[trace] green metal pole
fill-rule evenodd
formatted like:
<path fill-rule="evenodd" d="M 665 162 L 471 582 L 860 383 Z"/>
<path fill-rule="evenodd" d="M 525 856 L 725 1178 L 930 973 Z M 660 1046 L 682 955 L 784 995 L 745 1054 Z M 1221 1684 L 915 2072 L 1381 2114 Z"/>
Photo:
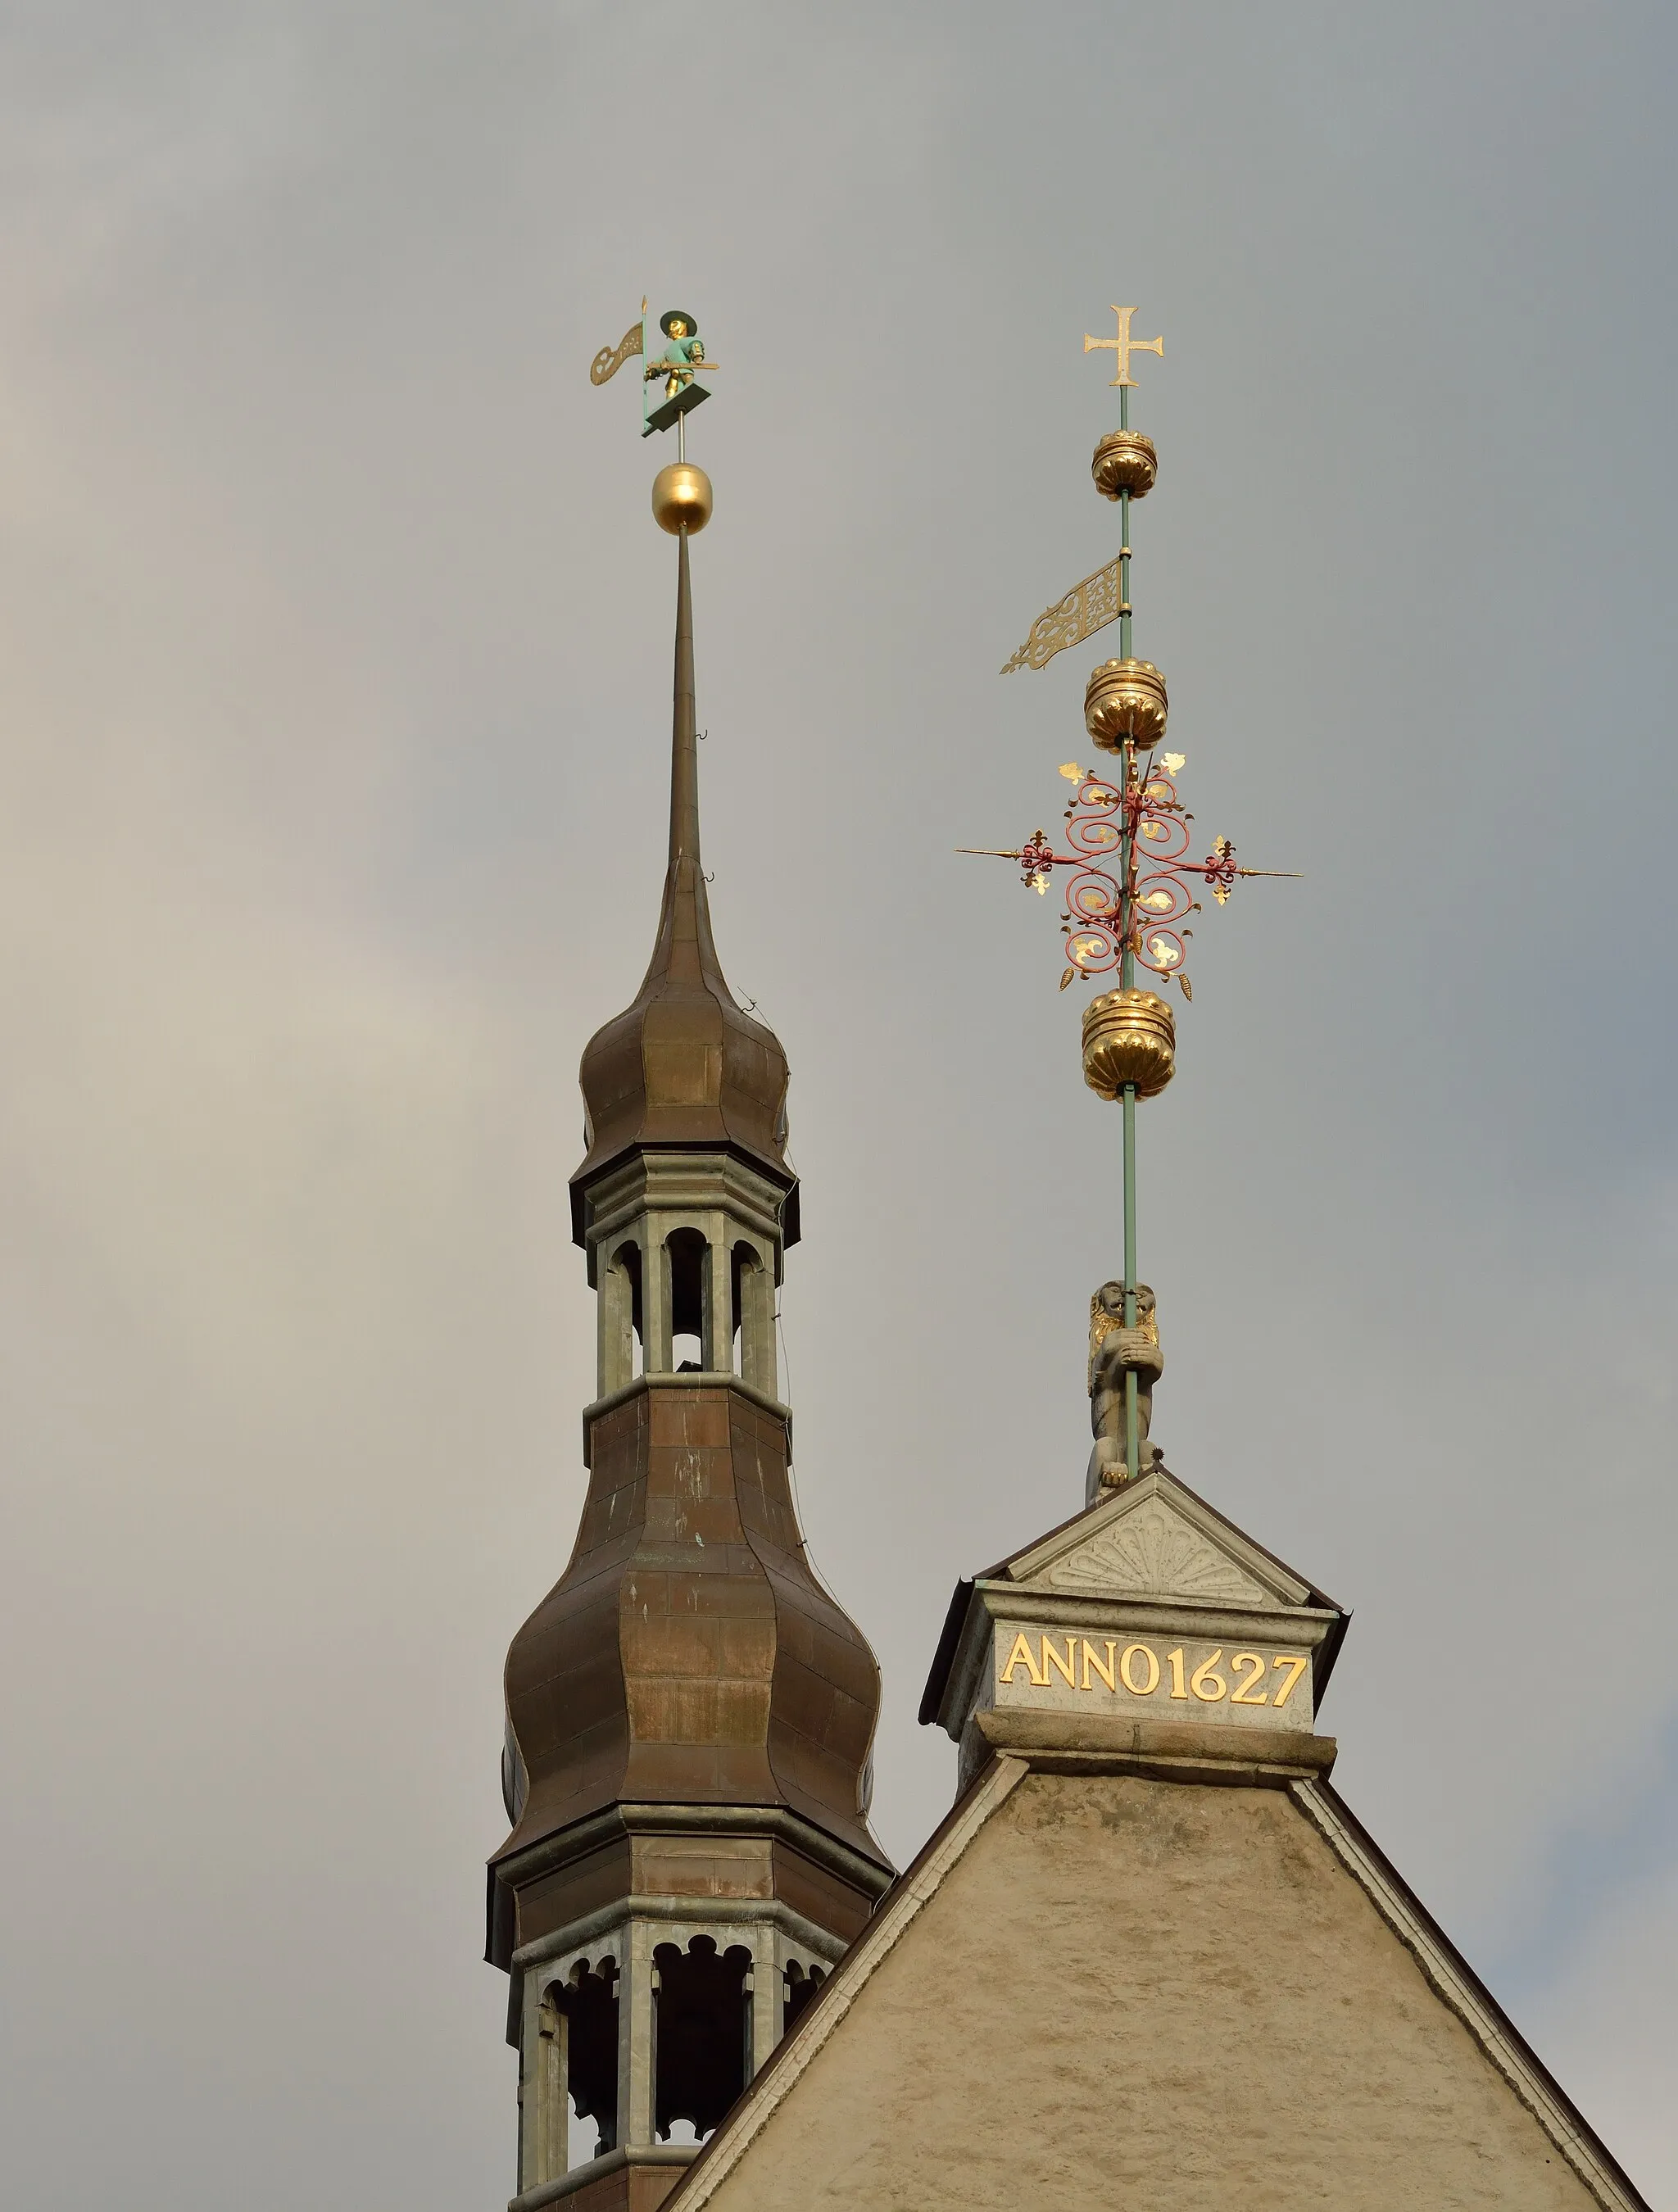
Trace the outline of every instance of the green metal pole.
<path fill-rule="evenodd" d="M 1137 1327 L 1136 1091 L 1134 1084 L 1127 1084 L 1122 1093 L 1122 1163 L 1125 1321 L 1128 1329 Z M 1134 986 L 1134 931 L 1132 906 L 1133 842 L 1129 816 L 1126 813 L 1121 846 L 1122 988 L 1128 989 Z M 1126 1467 L 1128 1478 L 1134 1479 L 1140 1472 L 1140 1419 L 1138 1380 L 1134 1369 L 1127 1369 L 1125 1381 Z M 1135 776 L 1134 748 L 1127 744 L 1125 754 L 1125 785 L 1128 792 Z"/>
<path fill-rule="evenodd" d="M 1134 1085 L 1126 1085 L 1123 1095 L 1123 1141 L 1125 1316 L 1127 1328 L 1137 1326 L 1137 1292 L 1135 1155 L 1136 1098 Z M 1140 1421 L 1138 1378 L 1134 1368 L 1126 1370 L 1126 1463 L 1128 1474 L 1134 1479 L 1140 1472 Z"/>
<path fill-rule="evenodd" d="M 1126 1085 L 1122 1093 L 1124 1285 L 1126 1328 L 1137 1326 L 1136 1143 L 1136 1093 L 1134 1085 Z M 1134 927 L 1132 893 L 1133 842 L 1128 813 L 1121 842 L 1121 985 L 1125 989 L 1134 988 Z M 1120 657 L 1129 659 L 1133 652 L 1129 583 L 1130 545 L 1130 494 L 1121 492 L 1120 607 Z M 1140 1417 L 1138 1379 L 1134 1369 L 1127 1370 L 1125 1382 L 1126 1467 L 1131 1480 L 1140 1473 Z M 1120 428 L 1128 429 L 1128 386 L 1121 384 Z M 1126 747 L 1125 782 L 1128 792 L 1135 775 L 1134 748 Z"/>
<path fill-rule="evenodd" d="M 1122 658 L 1128 659 L 1132 653 L 1131 617 L 1129 610 L 1130 591 L 1130 493 L 1122 490 L 1120 498 L 1122 538 L 1120 559 L 1119 599 L 1120 602 L 1120 651 Z M 1121 386 L 1121 429 L 1128 429 L 1128 387 Z"/>

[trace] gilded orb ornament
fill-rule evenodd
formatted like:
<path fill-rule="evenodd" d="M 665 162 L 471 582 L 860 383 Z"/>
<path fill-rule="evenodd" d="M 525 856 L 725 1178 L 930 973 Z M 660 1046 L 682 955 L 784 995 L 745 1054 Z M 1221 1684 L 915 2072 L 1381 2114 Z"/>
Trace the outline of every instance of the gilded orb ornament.
<path fill-rule="evenodd" d="M 691 536 L 705 527 L 713 512 L 713 492 L 711 482 L 705 471 L 693 465 L 678 461 L 661 469 L 654 478 L 652 492 L 652 510 L 660 527 L 672 535 L 686 530 Z"/>
<path fill-rule="evenodd" d="M 1154 664 L 1128 657 L 1103 663 L 1093 672 L 1085 688 L 1085 713 L 1086 731 L 1096 745 L 1113 754 L 1122 751 L 1128 740 L 1143 750 L 1152 748 L 1165 733 L 1169 702 L 1164 679 Z"/>
<path fill-rule="evenodd" d="M 1117 1100 L 1127 1085 L 1134 1085 L 1139 1099 L 1156 1096 L 1166 1087 L 1174 1074 L 1175 1026 L 1170 1006 L 1156 994 L 1139 988 L 1125 988 L 1101 994 L 1086 1004 L 1082 1018 L 1082 1058 L 1085 1083 L 1104 1100 Z"/>
<path fill-rule="evenodd" d="M 1097 444 L 1091 461 L 1091 475 L 1097 489 L 1109 501 L 1116 501 L 1122 493 L 1138 500 L 1146 495 L 1157 482 L 1158 468 L 1157 451 L 1152 440 L 1141 433 L 1125 428 L 1109 432 Z"/>

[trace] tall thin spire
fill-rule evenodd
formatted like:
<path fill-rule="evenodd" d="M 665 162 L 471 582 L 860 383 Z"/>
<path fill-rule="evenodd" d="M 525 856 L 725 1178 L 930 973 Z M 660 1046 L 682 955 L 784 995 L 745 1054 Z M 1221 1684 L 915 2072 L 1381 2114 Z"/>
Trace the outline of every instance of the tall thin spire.
<path fill-rule="evenodd" d="M 700 857 L 696 741 L 696 706 L 695 684 L 689 533 L 685 528 L 678 533 L 678 573 L 675 643 L 671 811 L 669 858 L 673 870 L 682 860 L 690 860 L 696 870 Z"/>
<path fill-rule="evenodd" d="M 582 1188 L 636 1144 L 724 1145 L 763 1164 L 788 1186 L 781 1218 L 785 1240 L 795 1243 L 799 1229 L 796 1190 L 785 1154 L 787 1064 L 774 1033 L 740 1006 L 724 975 L 714 944 L 701 853 L 697 779 L 697 728 L 690 539 L 710 518 L 713 490 L 703 471 L 683 461 L 661 471 L 653 493 L 654 517 L 678 542 L 669 846 L 659 922 L 648 966 L 633 1004 L 595 1035 L 584 1053 L 581 1074 L 587 1114 L 587 1155 L 573 1180 L 575 1234 L 582 1241 Z"/>
<path fill-rule="evenodd" d="M 699 985 L 733 1003 L 714 946 L 701 856 L 697 769 L 697 737 L 689 530 L 679 530 L 675 646 L 668 863 L 658 931 L 641 995 L 662 983 Z"/>

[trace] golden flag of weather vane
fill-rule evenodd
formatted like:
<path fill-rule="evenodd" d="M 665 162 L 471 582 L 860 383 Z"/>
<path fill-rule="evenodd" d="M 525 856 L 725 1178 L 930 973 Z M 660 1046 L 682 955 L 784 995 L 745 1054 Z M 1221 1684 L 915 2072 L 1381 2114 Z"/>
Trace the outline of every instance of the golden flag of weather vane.
<path fill-rule="evenodd" d="M 1100 340 L 1085 333 L 1084 351 L 1111 349 L 1115 356 L 1116 374 L 1111 383 L 1121 390 L 1121 428 L 1103 440 L 1091 463 L 1094 482 L 1105 498 L 1122 503 L 1122 551 L 1114 560 L 1076 586 L 1034 622 L 1026 640 L 999 672 L 1006 674 L 1025 665 L 1040 669 L 1057 654 L 1128 614 L 1128 501 L 1145 496 L 1157 480 L 1157 453 L 1151 440 L 1128 428 L 1128 399 L 1136 380 L 1129 374 L 1131 353 L 1146 349 L 1163 358 L 1164 336 L 1145 340 L 1132 337 L 1129 325 L 1136 307 L 1114 306 L 1118 335 Z"/>

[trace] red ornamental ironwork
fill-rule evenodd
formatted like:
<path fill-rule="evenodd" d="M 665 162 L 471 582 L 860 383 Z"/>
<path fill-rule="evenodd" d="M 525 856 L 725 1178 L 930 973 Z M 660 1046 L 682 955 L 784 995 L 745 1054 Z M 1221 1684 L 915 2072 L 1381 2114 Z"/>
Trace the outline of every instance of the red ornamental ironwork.
<path fill-rule="evenodd" d="M 1128 927 L 1132 961 L 1168 981 L 1175 975 L 1186 995 L 1192 995 L 1186 974 L 1191 915 L 1202 910 L 1195 889 L 1207 888 L 1219 904 L 1227 902 L 1237 877 L 1292 874 L 1237 866 L 1231 842 L 1220 836 L 1204 856 L 1189 859 L 1192 817 L 1178 799 L 1174 776 L 1184 764 L 1182 755 L 1167 755 L 1164 770 L 1140 775 L 1132 765 L 1124 783 L 1110 782 L 1069 763 L 1061 773 L 1078 785 L 1077 798 L 1064 813 L 1069 852 L 1057 852 L 1043 830 L 1035 830 L 1019 848 L 982 848 L 1018 863 L 1024 884 L 1044 894 L 1056 868 L 1070 868 L 1062 915 L 1067 962 L 1061 983 L 1110 972 L 1123 965 Z M 1129 870 L 1122 873 L 1128 838 Z"/>
<path fill-rule="evenodd" d="M 1190 884 L 1209 887 L 1219 903 L 1226 900 L 1237 875 L 1249 872 L 1237 866 L 1231 845 L 1220 836 L 1206 856 L 1189 860 L 1192 816 L 1182 805 L 1171 775 L 1156 773 L 1122 786 L 1076 770 L 1078 798 L 1066 811 L 1067 837 L 1074 852 L 1053 855 L 1053 864 L 1074 869 L 1066 891 L 1066 953 L 1071 970 L 1089 975 L 1110 971 L 1122 964 L 1126 903 L 1132 915 L 1130 950 L 1136 963 L 1166 980 L 1175 976 L 1183 982 L 1189 939 L 1188 916 L 1201 909 Z M 1128 830 L 1132 848 L 1128 886 L 1119 872 Z M 1095 863 L 1110 855 L 1116 865 L 1112 872 Z"/>

